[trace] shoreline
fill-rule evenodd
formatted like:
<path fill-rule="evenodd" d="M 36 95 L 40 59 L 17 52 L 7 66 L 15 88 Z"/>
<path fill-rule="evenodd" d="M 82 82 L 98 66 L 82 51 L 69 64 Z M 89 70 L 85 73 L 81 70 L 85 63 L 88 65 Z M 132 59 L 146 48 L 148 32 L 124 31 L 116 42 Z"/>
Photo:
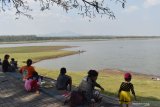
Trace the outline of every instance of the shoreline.
<path fill-rule="evenodd" d="M 133 77 L 131 83 L 134 84 L 136 94 L 138 101 L 160 101 L 160 95 L 159 91 L 160 87 L 160 81 L 153 80 L 152 77 L 153 76 L 134 73 L 133 72 L 131 73 Z M 117 93 L 121 83 L 124 81 L 124 71 L 117 70 L 113 69 L 106 69 L 102 70 L 99 70 L 99 75 L 97 81 L 97 83 L 101 84 L 105 90 L 106 91 L 102 92 L 103 94 L 115 97 L 117 97 Z M 86 76 L 88 71 L 76 72 L 71 71 L 73 72 L 68 71 L 67 74 L 68 76 L 69 74 L 72 78 L 73 84 L 74 86 L 78 86 L 82 79 Z M 47 77 L 54 79 L 56 79 L 57 78 L 59 74 L 59 70 L 53 69 L 55 70 L 48 70 L 44 68 L 37 68 L 40 74 Z"/>
<path fill-rule="evenodd" d="M 45 57 L 47 58 L 36 60 L 38 61 L 33 61 L 32 65 L 33 64 L 34 64 L 44 60 L 55 59 L 64 57 L 73 55 L 81 53 L 78 51 L 72 51 L 72 53 L 63 55 L 61 56 L 54 56 L 50 58 Z M 26 61 L 23 61 L 23 63 L 26 63 Z M 46 69 L 46 68 L 45 67 L 45 69 Z"/>
<path fill-rule="evenodd" d="M 16 48 L 6 49 L 6 53 L 7 52 L 13 57 L 19 61 L 23 61 L 27 59 L 29 57 L 33 59 L 33 62 L 42 60 L 46 59 L 63 57 L 64 56 L 72 55 L 74 53 L 79 53 L 79 51 L 72 51 L 60 50 L 64 47 L 53 47 L 55 46 L 48 48 L 50 47 L 41 47 L 37 46 L 39 47 L 34 47 Z M 151 100 L 155 101 L 159 101 L 160 99 L 160 92 L 159 94 L 160 86 L 160 81 L 156 81 L 152 80 L 152 76 L 150 75 L 143 74 L 139 73 L 133 73 L 133 81 L 132 81 L 135 86 L 136 93 L 138 97 L 139 100 L 141 101 L 145 100 L 146 101 L 151 101 Z M 97 80 L 97 82 L 103 86 L 106 91 L 105 90 L 104 94 L 109 95 L 116 96 L 117 94 L 117 90 L 119 89 L 119 85 L 120 85 L 123 80 L 124 82 L 123 74 L 124 76 L 124 72 L 123 70 L 113 69 L 102 69 L 104 70 L 99 70 L 99 76 Z M 38 67 L 34 69 L 41 75 L 55 79 L 56 79 L 59 74 L 59 68 L 58 70 L 54 69 L 50 70 L 47 70 L 47 67 L 43 69 L 42 69 L 39 67 Z M 85 71 L 80 72 L 67 72 L 67 74 L 72 76 L 73 81 L 73 85 L 78 86 L 81 81 L 83 78 L 83 77 L 87 75 L 87 71 Z M 1 56 L 5 56 L 4 55 L 5 49 L 1 50 Z M 21 66 L 25 64 L 23 63 L 17 63 Z M 37 53 L 38 51 L 38 55 Z"/>
<path fill-rule="evenodd" d="M 74 55 L 79 54 L 87 51 L 82 50 L 78 50 L 76 51 L 69 51 L 69 53 L 61 55 L 51 56 L 47 56 L 34 60 L 33 63 L 34 64 L 41 61 L 51 59 L 63 58 L 62 57 Z M 102 71 L 110 73 L 112 72 L 110 71 L 118 73 L 122 72 L 120 73 L 128 72 L 128 71 L 125 71 L 120 69 L 116 69 L 104 68 L 106 69 L 101 69 L 97 71 Z M 155 77 L 160 78 L 160 76 L 158 75 L 150 74 L 140 73 L 129 71 L 130 73 L 134 74 L 135 75 L 139 75 L 147 77 Z M 46 47 L 61 47 L 61 49 L 60 50 L 66 49 L 65 50 L 67 49 L 65 48 L 70 48 L 79 47 L 77 46 L 43 46 Z M 28 47 L 40 47 L 38 46 L 21 46 L 17 48 Z M 24 61 L 26 60 L 22 61 L 23 65 L 26 61 Z M 6 47 L 9 48 L 16 48 L 14 47 Z M 0 48 L 4 48 L 5 47 L 0 47 Z M 46 69 L 48 68 L 43 68 Z M 47 69 L 50 70 L 52 69 Z"/>
<path fill-rule="evenodd" d="M 0 53 L 0 58 L 4 59 L 3 58 L 5 53 L 11 54 L 10 55 L 10 56 L 15 58 L 18 63 L 19 66 L 23 66 L 28 58 L 29 56 L 33 61 L 33 63 L 36 63 L 43 60 L 59 58 L 61 57 L 73 55 L 81 53 L 78 51 L 71 51 L 65 50 L 63 49 L 69 48 L 73 48 L 76 46 L 21 46 L 19 47 L 2 47 Z M 38 51 L 41 54 L 37 54 Z"/>
<path fill-rule="evenodd" d="M 124 75 L 124 73 L 128 72 L 136 76 L 142 76 L 146 78 L 151 78 L 155 77 L 156 78 L 160 78 L 159 74 L 157 77 L 157 75 L 153 75 L 141 73 L 134 72 L 130 71 L 126 71 L 117 69 L 111 69 L 108 68 L 98 71 L 101 72 L 112 74 Z"/>

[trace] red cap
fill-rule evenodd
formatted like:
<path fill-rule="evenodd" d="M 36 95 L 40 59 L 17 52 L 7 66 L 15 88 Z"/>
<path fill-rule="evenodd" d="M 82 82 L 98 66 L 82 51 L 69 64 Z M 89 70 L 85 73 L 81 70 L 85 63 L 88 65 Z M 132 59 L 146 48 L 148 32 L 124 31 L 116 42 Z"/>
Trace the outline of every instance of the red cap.
<path fill-rule="evenodd" d="M 132 76 L 130 73 L 129 73 L 125 73 L 124 78 L 128 79 L 133 77 Z"/>

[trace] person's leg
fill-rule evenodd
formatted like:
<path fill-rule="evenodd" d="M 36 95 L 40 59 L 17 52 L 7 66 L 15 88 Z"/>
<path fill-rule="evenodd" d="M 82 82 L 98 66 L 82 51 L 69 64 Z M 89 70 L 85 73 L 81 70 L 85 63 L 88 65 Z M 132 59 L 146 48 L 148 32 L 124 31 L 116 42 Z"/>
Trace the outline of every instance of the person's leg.
<path fill-rule="evenodd" d="M 67 90 L 71 91 L 72 89 L 72 78 L 69 78 L 68 83 L 67 81 L 67 86 L 69 86 L 69 89 Z"/>
<path fill-rule="evenodd" d="M 88 106 L 91 107 L 95 107 L 95 103 L 92 103 Z"/>
<path fill-rule="evenodd" d="M 31 83 L 31 85 L 32 91 L 36 91 L 36 93 L 40 93 L 39 90 L 39 85 L 38 85 L 36 80 L 33 80 Z"/>
<path fill-rule="evenodd" d="M 39 84 L 36 83 L 35 88 L 37 94 L 40 94 L 39 87 L 40 87 Z"/>
<path fill-rule="evenodd" d="M 129 104 L 126 104 L 126 107 L 129 107 Z"/>
<path fill-rule="evenodd" d="M 123 103 L 120 103 L 120 107 L 123 107 Z"/>
<path fill-rule="evenodd" d="M 94 98 L 96 103 L 100 103 L 102 101 L 102 97 L 103 98 L 98 90 L 94 90 L 94 94 L 93 92 Z"/>

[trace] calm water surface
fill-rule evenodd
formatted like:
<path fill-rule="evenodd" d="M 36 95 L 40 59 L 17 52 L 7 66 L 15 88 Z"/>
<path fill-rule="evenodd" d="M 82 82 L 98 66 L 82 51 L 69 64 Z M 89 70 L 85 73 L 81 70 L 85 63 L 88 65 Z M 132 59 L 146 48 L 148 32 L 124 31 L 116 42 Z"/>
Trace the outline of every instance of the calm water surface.
<path fill-rule="evenodd" d="M 66 50 L 85 50 L 86 52 L 79 54 L 64 57 L 55 59 L 43 60 L 33 65 L 35 66 L 50 69 L 60 69 L 61 67 L 65 67 L 70 71 L 82 71 L 91 69 L 95 69 L 99 70 L 107 68 L 118 69 L 129 71 L 137 72 L 140 73 L 158 75 L 160 76 L 160 39 L 148 39 L 144 40 L 116 40 L 100 41 L 96 41 L 66 42 L 54 42 L 38 43 L 18 44 L 1 44 L 0 47 L 7 47 L 28 46 L 50 46 L 61 45 L 76 46 L 80 46 L 76 48 L 70 48 Z"/>

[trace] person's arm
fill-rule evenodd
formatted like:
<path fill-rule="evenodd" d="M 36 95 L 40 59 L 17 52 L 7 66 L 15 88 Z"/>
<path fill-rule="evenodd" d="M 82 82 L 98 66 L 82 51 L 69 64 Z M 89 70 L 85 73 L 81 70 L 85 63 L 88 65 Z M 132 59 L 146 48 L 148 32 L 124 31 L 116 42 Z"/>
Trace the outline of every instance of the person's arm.
<path fill-rule="evenodd" d="M 137 100 L 136 97 L 133 84 L 131 84 L 131 91 L 133 95 L 135 100 Z"/>
<path fill-rule="evenodd" d="M 124 83 L 121 83 L 118 93 L 118 97 L 120 97 L 120 93 L 122 89 L 122 84 Z"/>
<path fill-rule="evenodd" d="M 22 68 L 20 68 L 19 72 L 22 74 Z"/>
<path fill-rule="evenodd" d="M 32 72 L 37 72 L 33 66 L 31 66 L 32 71 L 31 69 Z"/>
<path fill-rule="evenodd" d="M 96 82 L 95 81 L 94 85 L 99 88 L 103 91 L 104 91 L 104 89 L 101 85 Z"/>
<path fill-rule="evenodd" d="M 8 60 L 7 59 L 6 64 L 7 66 L 11 66 Z"/>
<path fill-rule="evenodd" d="M 73 90 L 72 89 L 72 78 L 69 76 L 68 75 L 69 79 L 69 91 Z"/>

